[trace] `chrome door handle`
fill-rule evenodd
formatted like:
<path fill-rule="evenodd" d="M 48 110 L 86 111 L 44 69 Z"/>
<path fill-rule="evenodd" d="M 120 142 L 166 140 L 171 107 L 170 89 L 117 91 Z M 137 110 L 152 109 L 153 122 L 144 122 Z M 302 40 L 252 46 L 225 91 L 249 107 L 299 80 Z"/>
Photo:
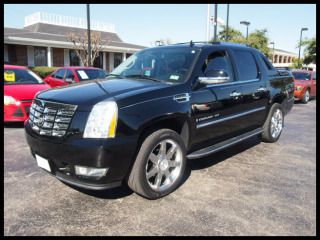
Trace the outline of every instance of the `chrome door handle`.
<path fill-rule="evenodd" d="M 239 92 L 235 92 L 237 91 L 230 93 L 230 97 L 237 97 L 241 96 L 241 93 Z"/>
<path fill-rule="evenodd" d="M 263 92 L 267 91 L 267 89 L 263 87 L 261 87 L 257 89 L 256 92 Z"/>

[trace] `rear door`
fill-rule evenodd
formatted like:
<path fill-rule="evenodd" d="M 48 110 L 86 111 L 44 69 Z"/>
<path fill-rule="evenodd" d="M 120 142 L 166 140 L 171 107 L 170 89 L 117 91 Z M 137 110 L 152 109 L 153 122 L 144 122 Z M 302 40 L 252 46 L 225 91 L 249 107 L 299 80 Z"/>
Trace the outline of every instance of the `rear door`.
<path fill-rule="evenodd" d="M 240 124 L 243 132 L 249 131 L 257 128 L 262 126 L 264 122 L 266 116 L 268 103 L 268 99 L 269 94 L 266 83 L 268 79 L 268 74 L 276 74 L 276 71 L 271 65 L 269 71 L 265 66 L 268 60 L 261 57 L 264 56 L 258 55 L 259 53 L 254 51 L 249 48 L 235 48 L 231 50 L 233 59 L 234 59 L 239 82 L 241 82 L 242 110 L 242 117 L 238 119 Z"/>
<path fill-rule="evenodd" d="M 215 144 L 216 143 L 235 136 L 241 127 L 238 123 L 237 114 L 241 112 L 242 99 L 240 95 L 241 87 L 234 72 L 234 68 L 230 60 L 230 56 L 228 52 L 225 48 L 218 48 L 220 49 L 208 51 L 202 59 L 202 62 L 199 66 L 199 77 L 212 77 L 210 73 L 222 70 L 226 73 L 224 75 L 230 77 L 228 82 L 204 85 L 191 92 L 191 100 L 192 120 L 195 126 L 195 135 L 192 139 L 192 143 L 191 151 Z"/>

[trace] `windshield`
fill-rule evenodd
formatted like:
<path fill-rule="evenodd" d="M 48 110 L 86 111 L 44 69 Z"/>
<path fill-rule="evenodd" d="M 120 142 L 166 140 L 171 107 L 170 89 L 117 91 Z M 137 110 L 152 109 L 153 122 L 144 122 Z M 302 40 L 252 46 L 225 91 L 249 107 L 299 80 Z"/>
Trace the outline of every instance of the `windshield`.
<path fill-rule="evenodd" d="M 176 83 L 180 83 L 184 82 L 190 70 L 196 54 L 197 50 L 188 47 L 186 48 L 163 48 L 153 48 L 145 50 L 138 52 L 131 56 L 125 61 L 121 64 L 112 72 L 110 76 L 115 75 L 124 78 L 128 77 L 129 78 L 140 78 L 163 81 L 167 82 Z"/>
<path fill-rule="evenodd" d="M 40 77 L 30 70 L 20 69 L 6 69 L 5 67 L 4 72 L 4 84 L 40 84 L 44 83 L 42 79 Z"/>
<path fill-rule="evenodd" d="M 80 70 L 76 70 L 77 75 L 80 81 L 83 81 L 97 79 L 105 78 L 107 75 L 107 74 L 104 70 L 100 69 L 78 69 Z"/>
<path fill-rule="evenodd" d="M 307 72 L 292 72 L 295 79 L 298 80 L 310 80 L 311 78 L 311 74 Z"/>

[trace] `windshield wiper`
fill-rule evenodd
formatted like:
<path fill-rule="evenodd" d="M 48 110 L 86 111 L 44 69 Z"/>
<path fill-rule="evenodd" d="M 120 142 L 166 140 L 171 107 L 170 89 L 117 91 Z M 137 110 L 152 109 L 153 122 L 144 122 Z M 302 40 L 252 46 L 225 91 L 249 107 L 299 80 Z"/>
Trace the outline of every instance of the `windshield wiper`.
<path fill-rule="evenodd" d="M 106 77 L 106 78 L 110 76 L 112 76 L 117 77 L 122 79 L 123 77 L 121 75 L 117 74 L 108 74 Z"/>
<path fill-rule="evenodd" d="M 150 80 L 160 82 L 164 82 L 164 80 L 162 80 L 150 77 L 145 75 L 136 74 L 134 75 L 128 75 L 123 77 L 128 78 L 138 78 Z"/>

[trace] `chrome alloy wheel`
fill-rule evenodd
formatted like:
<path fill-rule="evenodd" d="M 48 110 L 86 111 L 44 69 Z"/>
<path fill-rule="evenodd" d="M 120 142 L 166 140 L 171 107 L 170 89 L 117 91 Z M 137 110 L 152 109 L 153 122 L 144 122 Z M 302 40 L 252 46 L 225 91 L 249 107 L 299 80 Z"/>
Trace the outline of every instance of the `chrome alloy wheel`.
<path fill-rule="evenodd" d="M 308 89 L 305 93 L 305 102 L 308 102 L 310 97 L 310 95 Z"/>
<path fill-rule="evenodd" d="M 281 110 L 279 109 L 277 109 L 273 114 L 271 120 L 271 134 L 273 138 L 277 138 L 281 132 L 281 131 L 283 127 L 283 115 Z"/>
<path fill-rule="evenodd" d="M 148 183 L 151 188 L 157 191 L 163 191 L 169 188 L 177 180 L 181 173 L 181 169 L 183 157 L 181 148 L 176 142 L 170 139 L 166 139 L 157 144 L 151 152 L 148 158 L 145 171 L 146 177 Z"/>

